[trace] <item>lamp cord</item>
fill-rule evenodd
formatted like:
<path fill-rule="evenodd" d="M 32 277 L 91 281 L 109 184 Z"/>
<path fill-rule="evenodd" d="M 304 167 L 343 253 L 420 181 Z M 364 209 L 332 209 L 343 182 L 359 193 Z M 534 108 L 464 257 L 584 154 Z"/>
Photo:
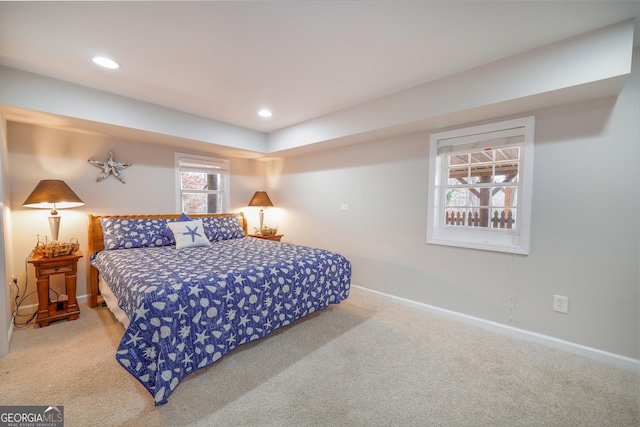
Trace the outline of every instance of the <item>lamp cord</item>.
<path fill-rule="evenodd" d="M 35 293 L 35 290 L 27 294 L 26 292 L 28 288 L 28 255 L 25 259 L 25 294 L 20 297 L 20 288 L 16 279 L 13 284 L 16 288 L 15 307 L 12 313 L 13 321 L 14 326 L 18 328 L 24 328 L 28 326 L 35 318 L 37 314 L 37 309 L 31 314 L 20 314 L 19 310 L 20 307 L 27 298 Z M 22 322 L 18 322 L 18 317 L 29 317 L 26 321 Z"/>

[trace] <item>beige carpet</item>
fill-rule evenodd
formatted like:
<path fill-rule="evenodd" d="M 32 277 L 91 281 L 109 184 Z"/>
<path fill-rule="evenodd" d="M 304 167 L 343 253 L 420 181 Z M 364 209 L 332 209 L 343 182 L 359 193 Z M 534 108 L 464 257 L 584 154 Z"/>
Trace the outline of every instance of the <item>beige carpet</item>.
<path fill-rule="evenodd" d="M 609 365 L 484 330 L 390 302 L 356 289 L 346 302 L 316 314 L 257 343 L 245 345 L 212 366 L 195 373 L 180 384 L 165 406 L 155 407 L 151 395 L 115 361 L 114 353 L 124 330 L 106 308 L 90 309 L 83 304 L 80 320 L 55 322 L 46 328 L 31 328 L 15 331 L 10 353 L 0 360 L 0 405 L 64 405 L 66 426 L 379 426 L 640 426 L 640 376 Z"/>

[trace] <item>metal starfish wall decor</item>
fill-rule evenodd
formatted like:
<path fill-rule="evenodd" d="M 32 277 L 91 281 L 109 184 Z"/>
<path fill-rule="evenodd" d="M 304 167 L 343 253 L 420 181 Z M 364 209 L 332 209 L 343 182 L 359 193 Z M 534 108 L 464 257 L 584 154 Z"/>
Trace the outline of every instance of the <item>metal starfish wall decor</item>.
<path fill-rule="evenodd" d="M 104 162 L 95 160 L 90 160 L 88 161 L 98 167 L 102 168 L 104 170 L 97 177 L 96 181 L 99 182 L 105 179 L 110 175 L 112 175 L 118 179 L 123 183 L 125 183 L 125 179 L 121 174 L 121 170 L 131 165 L 131 163 L 115 162 L 113 158 L 113 154 L 110 150 L 108 157 L 108 160 Z"/>

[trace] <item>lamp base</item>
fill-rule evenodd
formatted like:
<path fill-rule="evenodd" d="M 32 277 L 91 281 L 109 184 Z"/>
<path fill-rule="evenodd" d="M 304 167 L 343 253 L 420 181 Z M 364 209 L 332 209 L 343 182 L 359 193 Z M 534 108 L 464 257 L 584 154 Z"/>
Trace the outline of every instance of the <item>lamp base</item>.
<path fill-rule="evenodd" d="M 48 217 L 49 221 L 50 229 L 52 236 L 52 241 L 58 241 L 59 230 L 60 226 L 60 220 L 61 220 L 60 216 L 50 216 Z"/>

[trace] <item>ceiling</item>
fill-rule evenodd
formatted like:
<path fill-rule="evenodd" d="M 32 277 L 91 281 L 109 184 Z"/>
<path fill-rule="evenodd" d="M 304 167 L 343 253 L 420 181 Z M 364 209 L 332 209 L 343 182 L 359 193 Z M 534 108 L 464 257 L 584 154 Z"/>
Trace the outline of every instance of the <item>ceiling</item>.
<path fill-rule="evenodd" d="M 353 1 L 81 2 L 0 2 L 0 65 L 22 70 L 268 133 L 551 43 L 640 15 L 640 1 L 475 1 Z M 92 55 L 107 55 L 122 64 L 119 70 L 101 69 L 91 62 Z M 259 117 L 257 111 L 268 107 L 274 114 L 269 118 Z M 635 45 L 640 45 L 636 21 Z"/>

